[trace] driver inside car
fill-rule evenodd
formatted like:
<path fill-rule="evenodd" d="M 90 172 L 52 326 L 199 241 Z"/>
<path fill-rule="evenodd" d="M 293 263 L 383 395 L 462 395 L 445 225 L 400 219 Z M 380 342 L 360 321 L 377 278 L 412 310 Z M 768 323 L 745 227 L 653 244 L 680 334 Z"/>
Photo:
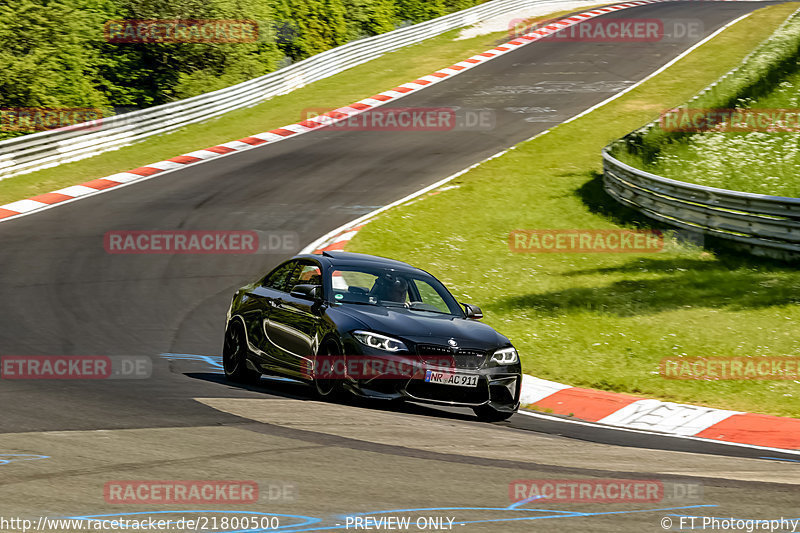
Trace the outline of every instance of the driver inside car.
<path fill-rule="evenodd" d="M 403 278 L 397 277 L 388 277 L 381 278 L 375 292 L 380 300 L 401 303 L 405 303 L 407 299 L 407 294 L 408 284 Z"/>

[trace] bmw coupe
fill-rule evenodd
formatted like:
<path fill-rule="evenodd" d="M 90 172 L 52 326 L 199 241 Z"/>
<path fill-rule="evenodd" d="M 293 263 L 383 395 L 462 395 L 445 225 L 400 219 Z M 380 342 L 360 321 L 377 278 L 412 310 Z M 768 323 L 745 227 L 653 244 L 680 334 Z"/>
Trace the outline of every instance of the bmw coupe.
<path fill-rule="evenodd" d="M 474 305 L 460 304 L 433 275 L 400 261 L 356 253 L 328 252 L 295 256 L 253 283 L 236 291 L 228 312 L 223 349 L 223 368 L 228 379 L 241 382 L 256 381 L 264 374 L 300 379 L 312 385 L 321 399 L 333 399 L 347 393 L 386 400 L 403 400 L 472 408 L 479 419 L 487 421 L 506 420 L 518 409 L 522 375 L 518 353 L 508 339 L 480 321 L 482 311 Z"/>

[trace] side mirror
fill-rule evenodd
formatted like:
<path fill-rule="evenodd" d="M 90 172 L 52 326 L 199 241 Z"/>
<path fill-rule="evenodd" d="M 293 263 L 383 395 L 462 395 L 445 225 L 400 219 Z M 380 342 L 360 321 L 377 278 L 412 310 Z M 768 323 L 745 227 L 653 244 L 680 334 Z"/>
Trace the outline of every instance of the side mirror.
<path fill-rule="evenodd" d="M 480 308 L 474 305 L 468 304 L 463 304 L 467 318 L 477 320 L 483 318 L 483 314 Z"/>
<path fill-rule="evenodd" d="M 320 285 L 304 284 L 299 284 L 294 286 L 290 294 L 293 297 L 307 300 L 316 301 L 322 299 L 322 288 Z"/>

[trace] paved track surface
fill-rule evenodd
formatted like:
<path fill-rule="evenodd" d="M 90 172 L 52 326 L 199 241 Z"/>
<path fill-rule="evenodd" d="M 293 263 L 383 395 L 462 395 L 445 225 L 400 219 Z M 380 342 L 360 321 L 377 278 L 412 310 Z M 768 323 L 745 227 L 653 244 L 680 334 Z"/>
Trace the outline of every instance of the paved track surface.
<path fill-rule="evenodd" d="M 465 412 L 410 405 L 392 410 L 370 404 L 332 405 L 309 401 L 309 389 L 297 383 L 264 379 L 259 387 L 234 387 L 222 382 L 216 363 L 160 354 L 216 354 L 220 352 L 226 306 L 235 288 L 271 269 L 292 252 L 268 255 L 111 255 L 104 252 L 102 235 L 111 230 L 186 229 L 286 230 L 299 232 L 301 245 L 377 206 L 386 204 L 567 119 L 645 77 L 693 43 L 535 43 L 395 103 L 397 107 L 451 106 L 494 111 L 494 129 L 441 132 L 348 132 L 323 130 L 182 170 L 149 181 L 0 224 L 0 353 L 26 355 L 146 355 L 155 359 L 153 377 L 145 381 L 0 381 L 0 516 L 61 516 L 166 510 L 160 506 L 106 504 L 102 485 L 113 479 L 255 479 L 263 484 L 288 483 L 298 488 L 296 498 L 236 507 L 219 504 L 216 509 L 284 513 L 322 520 L 302 529 L 337 528 L 342 513 L 425 508 L 469 508 L 397 512 L 393 514 L 455 517 L 461 531 L 546 531 L 576 528 L 588 531 L 661 531 L 660 519 L 669 513 L 748 518 L 798 518 L 798 464 L 790 455 L 599 429 L 517 415 L 504 424 L 478 424 Z M 612 505 L 562 503 L 511 508 L 507 486 L 512 479 L 567 479 L 606 478 L 655 479 L 702 488 L 701 496 L 666 495 L 662 502 Z M 703 21 L 704 35 L 764 3 L 674 2 L 624 10 L 607 18 L 693 18 Z M 39 454 L 48 458 L 24 461 L 5 454 Z M 284 525 L 305 519 L 284 517 Z"/>

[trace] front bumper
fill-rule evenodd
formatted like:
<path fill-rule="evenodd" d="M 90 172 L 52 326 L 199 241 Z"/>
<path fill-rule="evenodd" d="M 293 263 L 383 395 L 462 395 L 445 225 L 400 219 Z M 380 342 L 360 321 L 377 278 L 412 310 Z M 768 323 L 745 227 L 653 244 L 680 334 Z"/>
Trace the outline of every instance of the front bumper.
<path fill-rule="evenodd" d="M 463 371 L 457 368 L 455 372 L 475 374 L 479 376 L 477 386 L 467 387 L 425 382 L 424 374 L 410 379 L 394 380 L 373 379 L 367 382 L 355 382 L 349 387 L 355 394 L 366 397 L 391 400 L 407 400 L 442 405 L 469 407 L 476 407 L 487 404 L 499 411 L 516 411 L 519 406 L 519 397 L 521 385 L 521 373 L 477 371 Z"/>
<path fill-rule="evenodd" d="M 373 357 L 379 359 L 386 357 L 405 359 L 414 367 L 413 375 L 393 376 L 379 376 L 372 379 L 351 379 L 346 381 L 345 387 L 355 394 L 364 397 L 392 400 L 404 400 L 449 406 L 476 407 L 488 405 L 500 412 L 512 412 L 518 410 L 522 379 L 521 363 L 502 366 L 491 364 L 488 360 L 488 353 L 473 349 L 462 350 L 454 355 L 448 350 L 432 351 L 431 346 L 413 342 L 409 346 L 413 348 L 411 353 L 405 352 L 390 354 L 365 347 L 354 341 L 345 345 L 346 353 L 356 353 L 358 357 Z M 467 387 L 425 382 L 424 378 L 427 370 L 478 375 L 478 384 L 474 387 Z M 418 355 L 418 350 L 424 350 L 426 355 Z"/>

